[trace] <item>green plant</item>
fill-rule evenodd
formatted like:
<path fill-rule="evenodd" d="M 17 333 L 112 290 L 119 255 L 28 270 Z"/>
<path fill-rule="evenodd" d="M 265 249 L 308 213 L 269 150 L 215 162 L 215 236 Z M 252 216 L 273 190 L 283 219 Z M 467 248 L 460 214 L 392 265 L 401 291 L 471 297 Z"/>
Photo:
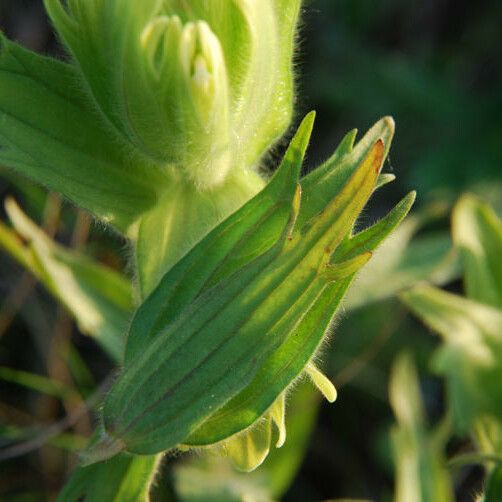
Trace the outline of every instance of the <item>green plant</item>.
<path fill-rule="evenodd" d="M 490 502 L 498 500 L 501 488 L 500 473 L 502 462 L 502 398 L 500 390 L 502 349 L 502 292 L 501 287 L 502 223 L 491 207 L 474 196 L 464 195 L 453 210 L 452 229 L 454 241 L 460 253 L 464 268 L 464 286 L 467 298 L 427 285 L 418 285 L 402 294 L 402 299 L 415 314 L 442 337 L 442 343 L 433 360 L 435 370 L 446 379 L 448 403 L 453 420 L 453 430 L 462 436 L 469 435 L 472 439 L 472 450 L 450 460 L 453 465 L 475 463 L 484 464 L 487 474 L 485 501 Z"/>
<path fill-rule="evenodd" d="M 3 38 L 0 42 L 0 162 L 70 199 L 127 238 L 134 257 L 132 285 L 103 266 L 54 244 L 10 200 L 6 209 L 22 243 L 9 228 L 0 227 L 3 244 L 15 258 L 34 273 L 75 317 L 84 331 L 94 335 L 122 369 L 104 401 L 102 421 L 83 457 L 87 466 L 79 467 L 61 495 L 61 500 L 103 500 L 120 496 L 124 481 L 131 500 L 146 496 L 162 452 L 176 448 L 209 448 L 223 451 L 241 471 L 254 470 L 268 456 L 275 424 L 278 448 L 285 442 L 286 394 L 305 373 L 331 402 L 337 397 L 334 387 L 315 365 L 315 358 L 341 302 L 356 273 L 369 260 L 374 249 L 394 230 L 410 209 L 415 196 L 411 192 L 383 220 L 357 233 L 353 225 L 374 191 L 393 179 L 380 173 L 394 133 L 393 119 L 383 118 L 354 146 L 356 131 L 349 132 L 328 162 L 300 180 L 300 172 L 315 118 L 310 113 L 301 124 L 274 176 L 269 180 L 257 170 L 268 149 L 286 132 L 292 117 L 293 97 L 292 58 L 300 0 L 196 2 L 111 0 L 45 0 L 47 10 L 71 58 L 70 64 L 39 56 Z M 131 326 L 125 328 L 133 311 Z"/>

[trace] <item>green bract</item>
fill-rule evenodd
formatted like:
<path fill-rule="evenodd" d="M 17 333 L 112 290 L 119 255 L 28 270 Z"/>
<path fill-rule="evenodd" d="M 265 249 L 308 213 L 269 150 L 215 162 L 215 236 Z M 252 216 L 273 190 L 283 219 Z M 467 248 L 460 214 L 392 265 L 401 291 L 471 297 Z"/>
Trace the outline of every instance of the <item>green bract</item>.
<path fill-rule="evenodd" d="M 277 174 L 263 191 L 213 231 L 167 274 L 156 289 L 137 312 L 129 334 L 124 370 L 105 401 L 104 424 L 108 436 L 91 452 L 100 458 L 124 449 L 132 453 L 151 454 L 185 443 L 194 446 L 210 445 L 227 439 L 251 426 L 270 408 L 270 418 L 284 435 L 282 394 L 304 369 L 331 400 L 336 396 L 326 380 L 310 363 L 354 274 L 369 258 L 372 250 L 406 214 L 413 200 L 412 193 L 386 218 L 373 227 L 355 236 L 350 235 L 355 220 L 375 188 L 385 152 L 382 139 L 366 147 L 366 154 L 320 211 L 307 218 L 311 206 L 306 202 L 302 212 L 298 175 L 312 126 L 313 114 L 304 121 L 291 145 Z M 266 439 L 264 453 L 247 460 L 251 469 L 262 461 L 271 441 L 267 424 L 263 430 Z M 251 430 L 250 440 L 255 448 L 263 436 Z M 355 156 L 362 151 L 349 148 L 344 155 Z M 225 446 L 231 456 L 235 446 L 233 440 Z M 236 437 L 238 453 L 245 442 Z M 241 468 L 243 460 L 236 459 Z"/>

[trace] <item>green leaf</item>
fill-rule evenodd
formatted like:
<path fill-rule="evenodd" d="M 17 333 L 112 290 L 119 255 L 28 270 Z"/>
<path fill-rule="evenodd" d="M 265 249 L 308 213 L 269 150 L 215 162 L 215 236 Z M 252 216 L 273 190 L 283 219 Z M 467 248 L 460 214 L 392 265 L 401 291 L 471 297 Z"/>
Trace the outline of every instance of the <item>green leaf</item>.
<path fill-rule="evenodd" d="M 465 272 L 465 287 L 467 296 L 482 303 L 498 308 L 502 308 L 502 223 L 490 206 L 471 195 L 464 195 L 455 206 L 452 219 L 452 229 L 455 245 L 460 249 Z"/>
<path fill-rule="evenodd" d="M 128 337 L 128 347 L 133 347 L 135 338 L 145 341 L 154 322 L 166 322 L 179 312 L 180 308 L 198 295 L 201 291 L 234 272 L 273 245 L 279 237 L 284 216 L 277 208 L 277 195 L 284 182 L 283 177 L 293 180 L 296 174 L 288 172 L 292 162 L 299 171 L 312 129 L 315 114 L 311 113 L 305 118 L 293 140 L 278 171 L 265 190 L 253 199 L 240 211 L 231 217 L 216 229 L 184 258 L 172 271 L 163 278 L 159 286 L 148 299 L 152 309 L 143 316 L 140 309 L 136 317 L 138 330 L 133 326 Z M 324 170 L 325 176 L 313 178 L 314 172 L 302 180 L 302 203 L 298 218 L 305 220 L 320 211 L 318 192 L 334 197 L 340 191 L 347 174 L 353 172 L 354 166 L 348 166 L 348 162 L 360 162 L 363 155 L 368 153 L 370 140 L 377 140 L 381 137 L 390 142 L 393 132 L 393 122 L 389 119 L 381 119 L 365 136 L 348 159 L 346 154 L 351 152 L 356 132 L 349 133 L 338 148 L 332 159 L 343 159 L 342 165 L 329 161 L 329 167 L 336 173 L 329 176 L 325 168 L 319 168 Z M 375 235 L 380 235 L 380 240 L 366 246 L 366 250 L 373 250 L 387 235 L 383 230 L 386 225 L 388 234 L 407 213 L 409 197 L 374 229 Z M 340 179 L 334 174 L 341 172 L 345 178 Z M 290 180 L 290 191 L 295 184 Z M 388 151 L 389 145 L 384 149 Z"/>
<path fill-rule="evenodd" d="M 57 502 L 92 502 L 96 501 L 119 502 L 131 502 L 148 501 L 150 486 L 161 458 L 153 456 L 133 456 L 121 454 L 106 462 L 77 468 L 72 475 L 57 498 Z"/>
<path fill-rule="evenodd" d="M 397 359 L 392 370 L 389 391 L 390 401 L 397 420 L 397 425 L 393 429 L 391 434 L 396 468 L 396 487 L 394 500 L 397 502 L 454 501 L 452 486 L 444 465 L 442 451 L 429 435 L 426 426 L 417 373 L 412 359 L 409 354 L 401 354 Z"/>
<path fill-rule="evenodd" d="M 144 352 L 145 343 L 150 344 L 179 313 L 181 309 L 203 291 L 265 252 L 276 242 L 281 232 L 280 228 L 288 218 L 290 204 L 282 204 L 282 210 L 274 203 L 273 194 L 280 202 L 285 196 L 277 197 L 281 190 L 293 195 L 295 175 L 289 175 L 291 161 L 296 166 L 294 171 L 298 172 L 312 125 L 312 116 L 304 121 L 290 147 L 281 168 L 266 189 L 234 215 L 216 229 L 166 275 L 158 287 L 139 310 L 134 318 L 128 338 L 128 346 L 126 354 L 126 366 Z M 317 348 L 350 281 L 350 276 L 344 281 L 326 286 L 325 291 L 315 308 L 306 317 L 297 331 L 305 333 L 304 345 L 291 341 L 291 347 L 286 343 L 281 351 L 267 363 L 244 394 L 228 405 L 228 411 L 222 410 L 221 417 L 232 416 L 232 420 L 209 420 L 196 435 L 187 441 L 191 444 L 207 444 L 226 437 L 250 425 L 265 412 L 275 399 L 304 368 Z M 359 237 L 345 253 L 348 259 L 356 258 L 358 250 L 363 254 L 377 246 L 395 227 L 406 214 L 415 197 L 411 194 L 400 203 L 389 215 L 370 231 Z M 266 396 L 262 391 L 264 381 L 270 389 Z M 255 232 L 253 227 L 259 223 L 260 232 Z M 342 253 L 338 263 L 345 261 Z M 241 401 L 248 405 L 243 409 Z M 290 180 L 284 186 L 284 180 Z M 280 368 L 287 368 L 286 373 Z M 297 353 L 303 347 L 302 353 Z"/>
<path fill-rule="evenodd" d="M 442 337 L 444 343 L 435 356 L 435 369 L 447 378 L 449 400 L 458 426 L 461 431 L 467 431 L 474 423 L 476 419 L 490 414 L 498 419 L 502 420 L 502 389 L 499 384 L 502 380 L 502 367 L 500 363 L 502 356 L 502 311 L 429 286 L 418 286 L 402 294 L 401 298 L 415 314 Z"/>
<path fill-rule="evenodd" d="M 55 297 L 60 301 L 76 320 L 81 331 L 92 336 L 114 360 L 121 361 L 123 357 L 125 332 L 132 307 L 132 292 L 130 282 L 120 274 L 107 267 L 97 263 L 84 255 L 64 248 L 53 241 L 25 215 L 12 199 L 6 201 L 6 209 L 15 229 L 25 242 L 21 241 L 16 234 L 3 225 L 0 225 L 0 243 L 13 257 L 34 274 Z"/>
<path fill-rule="evenodd" d="M 77 204 L 124 232 L 137 220 L 138 216 L 155 203 L 158 187 L 165 183 L 165 176 L 144 162 L 140 162 L 118 139 L 96 111 L 90 106 L 88 98 L 80 91 L 80 80 L 71 66 L 33 53 L 7 40 L 0 33 L 0 162 L 50 189 L 61 193 Z"/>

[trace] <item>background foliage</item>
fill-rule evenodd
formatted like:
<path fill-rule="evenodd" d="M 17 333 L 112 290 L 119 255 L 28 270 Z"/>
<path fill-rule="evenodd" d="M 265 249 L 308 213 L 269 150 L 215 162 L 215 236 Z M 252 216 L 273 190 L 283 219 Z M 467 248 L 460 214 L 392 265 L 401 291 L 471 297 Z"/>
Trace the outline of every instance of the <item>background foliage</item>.
<path fill-rule="evenodd" d="M 390 500 L 395 487 L 390 438 L 395 419 L 388 398 L 388 375 L 397 355 L 404 349 L 412 353 L 418 369 L 425 411 L 431 425 L 438 425 L 445 408 L 442 382 L 430 371 L 430 359 L 440 341 L 410 315 L 394 293 L 422 279 L 429 278 L 458 294 L 462 291 L 459 268 L 450 249 L 449 211 L 462 191 L 476 192 L 502 212 L 502 78 L 500 33 L 502 6 L 497 0 L 476 2 L 445 0 L 416 2 L 411 0 L 311 0 L 306 3 L 298 53 L 298 118 L 312 108 L 319 112 L 307 165 L 313 167 L 326 158 L 346 131 L 355 126 L 364 131 L 382 115 L 393 115 L 398 127 L 387 169 L 399 178 L 383 196 L 377 194 L 362 223 L 368 224 L 389 209 L 407 189 L 416 188 L 420 196 L 416 210 L 395 239 L 379 252 L 367 274 L 357 282 L 322 359 L 340 394 L 336 405 L 322 404 L 316 419 L 308 388 L 291 406 L 290 438 L 297 437 L 297 445 L 287 443 L 289 464 L 285 466 L 272 458 L 263 472 L 245 480 L 221 468 L 221 480 L 235 479 L 236 492 L 227 494 L 230 501 L 248 483 L 258 494 L 264 477 L 272 477 L 285 501 L 312 501 L 344 497 Z M 1 462 L 0 499 L 45 500 L 56 494 L 76 460 L 72 452 L 81 447 L 92 426 L 92 414 L 83 414 L 64 434 L 48 435 L 50 426 L 76 409 L 109 374 L 114 363 L 92 340 L 79 334 L 86 322 L 75 326 L 68 315 L 32 278 L 3 253 L 0 259 L 0 445 L 8 446 L 22 438 L 31 440 L 32 451 Z M 84 251 L 119 271 L 128 260 L 124 243 L 80 212 L 7 171 L 2 171 L 1 196 L 15 195 L 29 215 L 62 243 Z M 60 53 L 43 12 L 42 1 L 1 0 L 0 27 L 10 37 L 40 52 Z M 203 462 L 182 466 L 179 459 L 167 459 L 157 483 L 156 500 L 208 500 L 207 473 Z M 483 471 L 469 465 L 453 472 L 457 500 L 470 500 L 481 488 Z M 470 449 L 468 441 L 460 438 L 449 441 L 446 449 L 451 456 Z M 280 144 L 269 160 L 272 167 L 284 148 Z M 311 438 L 308 424 L 316 422 Z M 398 360 L 399 368 L 406 366 L 406 359 Z M 194 486 L 205 486 L 202 496 Z M 303 458 L 302 445 L 308 445 Z"/>

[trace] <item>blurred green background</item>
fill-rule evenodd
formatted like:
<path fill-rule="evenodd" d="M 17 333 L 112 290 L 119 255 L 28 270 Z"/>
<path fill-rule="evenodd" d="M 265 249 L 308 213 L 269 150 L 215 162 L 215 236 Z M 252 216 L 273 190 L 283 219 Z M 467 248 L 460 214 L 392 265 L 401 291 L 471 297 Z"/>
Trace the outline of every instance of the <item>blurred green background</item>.
<path fill-rule="evenodd" d="M 329 156 L 345 132 L 355 127 L 363 132 L 383 115 L 393 115 L 398 128 L 386 170 L 397 175 L 397 181 L 376 196 L 361 224 L 371 223 L 410 189 L 418 189 L 416 238 L 405 265 L 409 277 L 428 277 L 423 265 L 430 256 L 440 261 L 448 252 L 448 208 L 463 190 L 475 191 L 501 209 L 502 191 L 502 2 L 462 0 L 307 0 L 304 9 L 296 59 L 297 71 L 297 123 L 306 111 L 317 109 L 318 117 L 306 168 L 310 170 Z M 317 424 L 299 472 L 283 499 L 290 502 L 315 501 L 344 497 L 391 500 L 393 487 L 393 472 L 388 435 L 393 419 L 387 396 L 389 366 L 401 348 L 412 348 L 418 361 L 428 414 L 433 423 L 443 411 L 442 386 L 429 372 L 429 359 L 437 342 L 393 297 L 356 308 L 366 284 L 362 281 L 337 323 L 329 346 L 321 353 L 326 369 L 340 391 L 335 405 L 322 404 Z M 0 258 L 0 365 L 64 379 L 68 372 L 83 398 L 111 371 L 112 365 L 93 342 L 80 335 L 43 289 L 32 284 L 4 253 Z M 57 491 L 75 460 L 54 446 L 49 445 L 0 464 L 0 500 L 46 500 Z M 10 444 L 14 433 L 7 425 L 28 429 L 53 422 L 66 413 L 58 401 L 1 380 L 0 423 L 3 432 L 0 446 Z M 55 54 L 61 53 L 44 13 L 41 0 L 0 0 L 0 28 L 9 37 L 35 50 Z M 84 228 L 83 248 L 99 259 L 121 270 L 128 258 L 124 243 L 101 227 L 89 223 L 73 207 L 65 206 L 55 221 L 57 239 L 70 244 L 76 223 Z M 36 222 L 49 217 L 46 193 L 2 170 L 1 196 L 15 195 Z M 480 486 L 481 470 L 467 467 L 455 479 L 458 500 L 469 500 Z M 170 493 L 171 466 L 175 460 L 167 461 L 165 479 L 159 482 L 158 492 Z M 385 281 L 373 280 L 374 296 L 387 296 Z M 86 434 L 90 423 L 80 423 L 72 432 Z M 399 249 L 385 248 L 389 261 Z M 275 149 L 272 159 L 280 158 L 282 143 Z M 450 281 L 450 290 L 460 290 L 460 282 Z M 67 333 L 66 345 L 61 348 L 61 333 Z"/>

